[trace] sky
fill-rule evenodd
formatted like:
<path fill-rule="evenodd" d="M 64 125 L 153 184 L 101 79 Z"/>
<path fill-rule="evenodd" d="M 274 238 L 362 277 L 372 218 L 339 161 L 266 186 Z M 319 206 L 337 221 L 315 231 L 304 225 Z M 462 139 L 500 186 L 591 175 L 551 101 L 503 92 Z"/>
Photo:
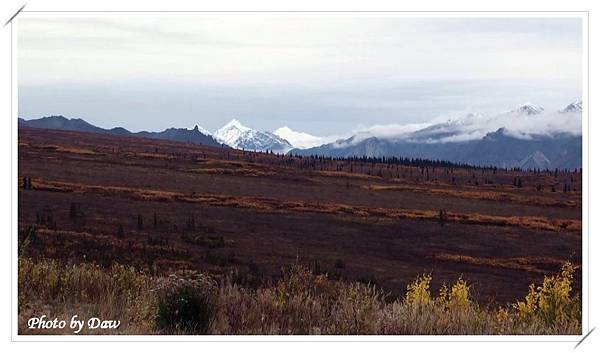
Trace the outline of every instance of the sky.
<path fill-rule="evenodd" d="M 509 110 L 527 102 L 543 106 L 548 112 L 560 109 L 582 96 L 582 22 L 575 18 L 423 18 L 286 15 L 180 15 L 160 17 L 155 14 L 132 16 L 42 17 L 24 13 L 18 21 L 19 116 L 28 119 L 52 115 L 82 118 L 95 125 L 106 128 L 122 126 L 133 131 L 158 131 L 170 127 L 192 127 L 197 124 L 213 132 L 234 118 L 253 128 L 272 131 L 283 126 L 318 136 L 339 135 L 373 126 L 420 124 L 459 112 L 491 113 Z"/>

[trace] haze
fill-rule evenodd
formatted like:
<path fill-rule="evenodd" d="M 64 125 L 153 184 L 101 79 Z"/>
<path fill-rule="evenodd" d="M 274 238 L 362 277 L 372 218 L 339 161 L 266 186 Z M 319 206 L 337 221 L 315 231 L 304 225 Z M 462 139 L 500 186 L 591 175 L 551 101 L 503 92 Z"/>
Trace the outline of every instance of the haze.
<path fill-rule="evenodd" d="M 254 128 L 272 131 L 283 126 L 319 136 L 341 134 L 368 126 L 420 124 L 461 110 L 486 114 L 504 111 L 529 101 L 542 106 L 548 111 L 558 110 L 581 96 L 582 22 L 575 18 L 385 18 L 294 15 L 294 16 L 224 14 L 160 17 L 153 14 L 142 16 L 45 17 L 23 14 L 18 23 L 19 116 L 27 119 L 59 114 L 69 117 L 80 117 L 100 127 L 122 126 L 132 130 L 161 130 L 168 127 L 192 127 L 196 124 L 213 131 L 235 118 Z"/>

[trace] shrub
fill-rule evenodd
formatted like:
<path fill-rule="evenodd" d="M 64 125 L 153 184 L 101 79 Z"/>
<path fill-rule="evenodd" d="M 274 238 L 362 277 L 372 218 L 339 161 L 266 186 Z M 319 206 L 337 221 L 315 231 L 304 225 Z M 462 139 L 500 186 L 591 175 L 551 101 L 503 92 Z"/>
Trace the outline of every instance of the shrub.
<path fill-rule="evenodd" d="M 69 218 L 73 219 L 77 217 L 77 207 L 76 203 L 72 202 L 70 204 Z"/>
<path fill-rule="evenodd" d="M 118 228 L 117 232 L 117 236 L 120 238 L 123 238 L 125 235 L 124 229 L 122 225 L 119 225 Z"/>
<path fill-rule="evenodd" d="M 223 236 L 219 235 L 209 235 L 206 240 L 206 244 L 207 244 L 209 248 L 220 248 L 225 246 L 225 241 Z"/>
<path fill-rule="evenodd" d="M 546 276 L 541 286 L 536 287 L 531 283 L 529 292 L 523 301 L 519 301 L 513 306 L 517 311 L 521 319 L 528 321 L 539 319 L 544 322 L 547 326 L 551 326 L 559 322 L 562 322 L 581 317 L 581 304 L 579 298 L 571 296 L 574 267 L 569 261 L 562 266 L 560 274 L 553 276 Z"/>
<path fill-rule="evenodd" d="M 210 235 L 206 236 L 202 234 L 197 235 L 188 233 L 183 231 L 180 238 L 184 241 L 193 244 L 201 245 L 206 246 L 212 249 L 215 248 L 221 248 L 225 246 L 225 238 L 221 235 Z"/>
<path fill-rule="evenodd" d="M 466 310 L 471 304 L 469 296 L 470 286 L 460 277 L 454 285 L 453 285 L 449 294 L 447 304 L 447 308 L 452 309 Z"/>
<path fill-rule="evenodd" d="M 442 209 L 440 209 L 439 212 L 438 221 L 440 225 L 440 226 L 444 226 L 447 223 L 448 219 L 447 211 Z"/>
<path fill-rule="evenodd" d="M 407 286 L 407 292 L 405 298 L 405 303 L 410 306 L 417 308 L 423 308 L 429 306 L 434 303 L 429 289 L 431 280 L 432 279 L 431 275 L 424 275 L 418 277 L 415 281 Z"/>
<path fill-rule="evenodd" d="M 182 333 L 203 334 L 207 334 L 215 309 L 215 285 L 207 276 L 193 272 L 182 272 L 160 280 L 157 291 L 158 295 L 158 310 L 155 321 L 156 325 L 159 330 L 165 330 L 169 333 Z"/>
<path fill-rule="evenodd" d="M 29 246 L 37 241 L 37 233 L 35 227 L 31 226 L 27 226 L 27 227 L 19 231 L 19 236 L 18 251 L 21 255 L 26 251 Z"/>

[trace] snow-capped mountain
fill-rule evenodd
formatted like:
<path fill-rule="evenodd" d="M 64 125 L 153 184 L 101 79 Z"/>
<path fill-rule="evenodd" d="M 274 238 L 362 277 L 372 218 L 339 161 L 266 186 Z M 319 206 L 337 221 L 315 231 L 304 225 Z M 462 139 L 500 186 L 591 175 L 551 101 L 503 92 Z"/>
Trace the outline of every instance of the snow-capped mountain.
<path fill-rule="evenodd" d="M 522 169 L 547 169 L 551 168 L 552 164 L 548 158 L 540 151 L 536 151 L 531 154 L 519 162 L 518 166 Z"/>
<path fill-rule="evenodd" d="M 526 103 L 524 104 L 513 111 L 514 112 L 522 114 L 531 115 L 535 115 L 540 114 L 545 110 L 542 107 L 531 103 Z"/>
<path fill-rule="evenodd" d="M 582 100 L 580 99 L 577 100 L 571 103 L 560 111 L 561 113 L 578 112 L 582 112 Z"/>
<path fill-rule="evenodd" d="M 500 167 L 519 167 L 524 169 L 565 168 L 581 168 L 581 102 L 577 101 L 558 111 L 546 111 L 542 107 L 529 103 L 503 113 L 486 115 L 474 114 L 459 115 L 445 120 L 438 119 L 424 127 L 417 127 L 411 130 L 399 125 L 380 126 L 364 129 L 347 139 L 303 150 L 296 149 L 289 152 L 295 155 L 325 155 L 339 157 L 361 156 L 374 157 L 401 157 L 439 159 L 478 165 L 492 165 Z"/>
<path fill-rule="evenodd" d="M 308 133 L 295 131 L 287 126 L 275 129 L 274 134 L 287 141 L 295 148 L 300 148 L 302 149 L 314 147 L 335 141 L 339 136 L 332 136 L 320 137 L 309 134 Z"/>
<path fill-rule="evenodd" d="M 197 130 L 203 134 L 207 136 L 212 136 L 212 133 L 206 129 L 201 126 L 197 124 L 196 124 L 194 129 Z"/>
<path fill-rule="evenodd" d="M 453 118 L 441 123 L 437 123 L 404 135 L 403 140 L 414 142 L 434 143 L 439 142 L 455 142 L 468 141 L 480 139 L 490 132 L 503 128 L 507 134 L 517 137 L 528 138 L 534 135 L 553 135 L 563 133 L 568 133 L 576 135 L 581 133 L 581 102 L 577 101 L 558 111 L 548 111 L 537 105 L 528 103 L 511 110 L 498 114 L 484 115 L 471 113 Z M 564 114 L 571 114 L 572 118 L 566 118 Z"/>
<path fill-rule="evenodd" d="M 192 129 L 171 128 L 158 132 L 132 132 L 120 127 L 105 129 L 94 126 L 81 119 L 70 119 L 60 116 L 54 116 L 30 120 L 19 119 L 19 126 L 36 128 L 68 130 L 160 139 L 215 146 L 225 145 L 235 148 L 256 151 L 269 151 L 299 155 L 323 155 L 343 157 L 357 156 L 378 157 L 402 157 L 438 159 L 477 165 L 492 165 L 501 167 L 540 168 L 581 168 L 582 101 L 578 99 L 559 110 L 548 110 L 530 103 L 496 114 L 458 113 L 440 116 L 429 122 L 402 124 L 373 125 L 344 135 L 322 137 L 292 130 L 287 125 L 272 132 L 255 130 L 234 119 L 212 134 L 198 125 Z"/>
<path fill-rule="evenodd" d="M 445 140 L 469 139 L 469 135 L 478 132 L 478 123 L 482 123 L 485 119 L 482 114 L 474 113 L 467 113 L 467 114 L 451 118 L 444 122 L 431 125 L 417 130 L 405 135 L 405 139 L 415 142 L 433 142 L 441 140 L 447 141 Z M 466 131 L 466 136 L 462 137 Z M 483 132 L 478 134 L 483 136 Z"/>
<path fill-rule="evenodd" d="M 233 147 L 238 139 L 245 133 L 250 130 L 250 129 L 237 120 L 235 118 L 219 129 L 214 132 L 213 136 L 218 140 L 224 143 Z"/>
<path fill-rule="evenodd" d="M 272 133 L 265 131 L 261 131 L 255 130 L 243 125 L 240 121 L 234 119 L 216 131 L 213 136 L 219 141 L 233 148 L 257 151 L 271 151 L 281 153 L 285 153 L 292 149 L 293 147 L 288 141 Z"/>

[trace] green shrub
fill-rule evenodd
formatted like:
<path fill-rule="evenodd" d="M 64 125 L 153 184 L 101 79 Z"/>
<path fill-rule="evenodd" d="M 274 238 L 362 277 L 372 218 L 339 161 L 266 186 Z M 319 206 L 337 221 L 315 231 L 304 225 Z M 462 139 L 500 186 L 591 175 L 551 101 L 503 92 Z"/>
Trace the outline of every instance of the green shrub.
<path fill-rule="evenodd" d="M 155 321 L 158 329 L 171 333 L 182 333 L 203 334 L 207 334 L 215 309 L 215 285 L 207 276 L 193 272 L 184 272 L 179 274 L 175 274 L 165 278 L 160 279 L 157 290 L 158 296 L 158 310 Z"/>
<path fill-rule="evenodd" d="M 186 242 L 199 245 L 206 246 L 210 248 L 221 248 L 225 246 L 225 238 L 221 235 L 210 235 L 206 236 L 202 234 L 196 234 L 188 233 L 184 231 L 181 235 L 181 239 Z"/>

